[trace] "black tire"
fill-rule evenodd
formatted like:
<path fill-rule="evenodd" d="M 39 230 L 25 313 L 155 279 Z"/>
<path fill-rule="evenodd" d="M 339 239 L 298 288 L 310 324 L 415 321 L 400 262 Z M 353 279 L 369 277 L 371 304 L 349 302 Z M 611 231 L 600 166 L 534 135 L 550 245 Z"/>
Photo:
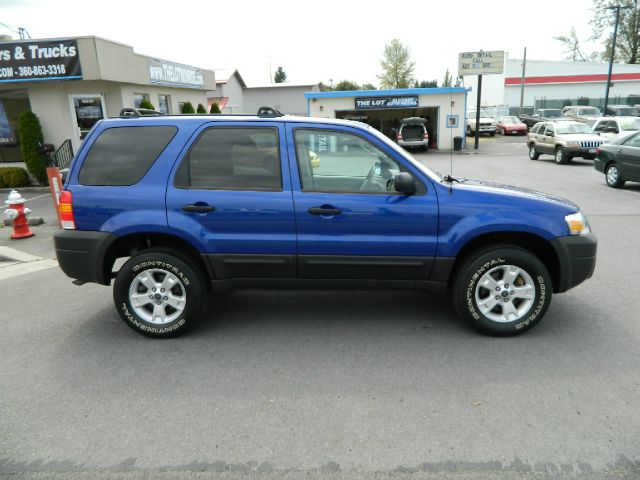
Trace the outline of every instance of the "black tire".
<path fill-rule="evenodd" d="M 505 135 L 505 133 L 504 129 L 500 128 L 499 128 L 497 132 L 497 133 L 501 135 Z"/>
<path fill-rule="evenodd" d="M 624 185 L 626 180 L 625 180 L 619 167 L 617 163 L 614 162 L 607 165 L 605 172 L 605 179 L 608 186 L 612 188 L 622 188 Z"/>
<path fill-rule="evenodd" d="M 555 155 L 555 162 L 560 165 L 566 165 L 570 160 L 570 158 L 566 153 L 562 147 L 556 147 L 554 157 Z"/>
<path fill-rule="evenodd" d="M 548 309 L 552 296 L 552 283 L 550 275 L 544 265 L 535 255 L 524 249 L 514 246 L 504 245 L 481 250 L 469 256 L 457 270 L 452 292 L 454 306 L 459 316 L 480 332 L 495 336 L 508 336 L 522 333 L 539 323 Z M 504 289 L 505 283 L 496 282 L 496 288 L 500 287 L 500 291 L 493 291 L 478 285 L 489 273 L 492 278 L 499 277 L 508 266 L 516 266 L 530 277 L 528 281 L 521 272 L 514 279 L 524 286 L 531 280 L 534 291 L 534 299 L 518 299 L 518 294 L 509 288 Z M 505 320 L 499 321 L 486 315 L 495 317 L 506 314 L 505 306 L 510 302 L 516 310 L 522 308 L 518 318 L 512 321 Z M 495 295 L 500 298 L 493 309 L 485 314 L 478 305 L 477 299 L 486 300 Z"/>
<path fill-rule="evenodd" d="M 494 137 L 496 134 L 496 132 L 491 132 L 490 135 L 492 137 Z"/>
<path fill-rule="evenodd" d="M 540 153 L 539 153 L 535 150 L 535 146 L 532 142 L 529 146 L 529 157 L 531 160 L 535 160 L 539 159 Z"/>
<path fill-rule="evenodd" d="M 466 132 L 466 136 L 471 136 L 472 134 L 472 133 L 471 129 L 469 125 L 467 125 Z"/>
<path fill-rule="evenodd" d="M 166 248 L 152 248 L 132 257 L 121 267 L 116 277 L 113 289 L 114 301 L 119 314 L 125 323 L 131 328 L 144 335 L 157 338 L 165 338 L 179 336 L 188 330 L 202 315 L 206 310 L 208 291 L 206 278 L 200 268 L 192 265 L 188 258 L 179 252 Z M 184 305 L 177 309 L 162 300 L 168 300 L 167 296 L 162 297 L 159 290 L 150 291 L 140 280 L 140 275 L 145 271 L 149 273 L 151 281 L 157 285 L 170 276 L 177 281 L 168 291 L 177 301 L 184 297 Z M 131 304 L 130 289 L 137 289 L 137 295 L 144 294 L 146 300 L 147 292 L 156 298 L 146 304 L 135 307 Z M 167 319 L 166 323 L 154 323 L 142 316 L 156 316 L 155 304 L 159 305 Z"/>

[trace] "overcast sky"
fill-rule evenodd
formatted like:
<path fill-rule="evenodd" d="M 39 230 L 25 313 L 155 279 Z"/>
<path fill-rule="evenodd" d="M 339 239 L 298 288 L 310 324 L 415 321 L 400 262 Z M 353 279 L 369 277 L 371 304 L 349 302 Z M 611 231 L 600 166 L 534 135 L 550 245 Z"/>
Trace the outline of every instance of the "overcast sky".
<path fill-rule="evenodd" d="M 136 0 L 0 0 L 0 21 L 12 28 L 23 27 L 35 38 L 95 35 L 130 45 L 138 53 L 209 69 L 237 68 L 250 87 L 269 83 L 269 67 L 283 66 L 291 83 L 337 82 L 346 79 L 377 85 L 384 45 L 395 37 L 410 48 L 418 80 L 443 79 L 447 66 L 455 76 L 459 52 L 483 50 L 506 50 L 511 58 L 521 58 L 523 49 L 527 45 L 529 59 L 559 60 L 564 58 L 561 44 L 552 37 L 567 34 L 573 25 L 584 42 L 592 35 L 589 21 L 593 16 L 591 0 L 537 0 L 533 2 L 520 0 L 392 1 L 327 0 L 317 1 L 261 0 L 194 1 Z M 585 42 L 585 50 L 590 51 L 600 46 Z M 12 34 L 4 26 L 0 26 L 0 34 Z"/>

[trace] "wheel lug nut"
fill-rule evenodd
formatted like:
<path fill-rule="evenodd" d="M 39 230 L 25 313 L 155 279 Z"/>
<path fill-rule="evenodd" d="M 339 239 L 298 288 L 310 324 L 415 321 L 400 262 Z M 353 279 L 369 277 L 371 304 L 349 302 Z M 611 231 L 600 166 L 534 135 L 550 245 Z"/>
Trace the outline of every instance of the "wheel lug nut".
<path fill-rule="evenodd" d="M 500 296 L 498 295 L 496 295 L 495 299 L 498 300 L 500 300 Z"/>
<path fill-rule="evenodd" d="M 504 287 L 506 289 L 510 288 L 509 287 L 509 284 L 505 284 Z"/>
<path fill-rule="evenodd" d="M 161 290 L 161 292 L 165 292 L 165 288 L 161 288 L 160 292 Z"/>
<path fill-rule="evenodd" d="M 168 297 L 166 296 L 164 296 L 163 299 L 163 300 L 167 301 L 165 300 L 168 300 Z"/>
<path fill-rule="evenodd" d="M 514 295 L 514 291 L 512 289 L 510 292 L 510 295 Z"/>
<path fill-rule="evenodd" d="M 159 305 L 162 303 L 159 301 L 156 302 L 158 306 Z"/>
<path fill-rule="evenodd" d="M 154 288 L 153 286 L 152 291 L 155 292 L 156 290 L 155 286 Z"/>
<path fill-rule="evenodd" d="M 510 300 L 508 298 L 504 298 L 504 302 L 508 302 Z"/>
<path fill-rule="evenodd" d="M 152 299 L 155 297 L 152 295 L 150 295 L 149 298 Z"/>
<path fill-rule="evenodd" d="M 496 288 L 496 291 L 500 291 L 500 287 L 498 285 Z"/>

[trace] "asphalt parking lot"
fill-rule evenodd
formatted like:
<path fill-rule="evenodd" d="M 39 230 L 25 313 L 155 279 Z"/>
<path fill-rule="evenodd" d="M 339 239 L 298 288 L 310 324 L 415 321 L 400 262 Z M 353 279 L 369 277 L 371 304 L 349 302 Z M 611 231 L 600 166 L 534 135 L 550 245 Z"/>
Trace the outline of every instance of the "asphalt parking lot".
<path fill-rule="evenodd" d="M 118 318 L 109 288 L 93 285 L 75 286 L 55 267 L 5 279 L 0 275 L 2 302 L 0 348 L 0 476 L 23 478 L 282 478 L 391 479 L 640 478 L 640 316 L 638 309 L 640 274 L 640 184 L 628 184 L 624 190 L 610 189 L 589 161 L 578 160 L 558 167 L 549 155 L 529 161 L 523 137 L 482 137 L 480 152 L 415 154 L 417 158 L 439 172 L 529 187 L 569 198 L 581 206 L 599 239 L 598 262 L 593 279 L 555 298 L 544 320 L 535 329 L 515 338 L 488 338 L 473 332 L 458 319 L 446 298 L 411 292 L 269 291 L 237 292 L 214 298 L 206 319 L 184 338 L 162 341 L 140 337 Z M 52 220 L 32 239 L 10 242 L 7 229 L 0 229 L 0 244 L 48 258 L 54 254 L 46 238 Z M 48 198 L 37 199 L 46 210 Z"/>

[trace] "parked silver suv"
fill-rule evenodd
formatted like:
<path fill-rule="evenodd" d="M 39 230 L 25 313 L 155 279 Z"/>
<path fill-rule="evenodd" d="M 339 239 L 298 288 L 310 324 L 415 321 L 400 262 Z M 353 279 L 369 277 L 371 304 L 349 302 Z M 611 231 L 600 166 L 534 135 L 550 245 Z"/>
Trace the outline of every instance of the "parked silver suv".
<path fill-rule="evenodd" d="M 595 158 L 596 150 L 605 140 L 594 132 L 590 127 L 583 123 L 566 120 L 562 121 L 539 122 L 531 129 L 527 137 L 527 144 L 529 148 L 529 158 L 536 161 L 540 154 L 547 154 L 554 155 L 557 164 L 566 164 L 574 157 L 580 157 L 590 159 Z"/>
<path fill-rule="evenodd" d="M 396 140 L 399 145 L 407 149 L 412 148 L 427 150 L 429 143 L 429 137 L 425 125 L 428 121 L 424 118 L 420 117 L 410 117 L 402 120 L 401 126 L 396 136 Z"/>

